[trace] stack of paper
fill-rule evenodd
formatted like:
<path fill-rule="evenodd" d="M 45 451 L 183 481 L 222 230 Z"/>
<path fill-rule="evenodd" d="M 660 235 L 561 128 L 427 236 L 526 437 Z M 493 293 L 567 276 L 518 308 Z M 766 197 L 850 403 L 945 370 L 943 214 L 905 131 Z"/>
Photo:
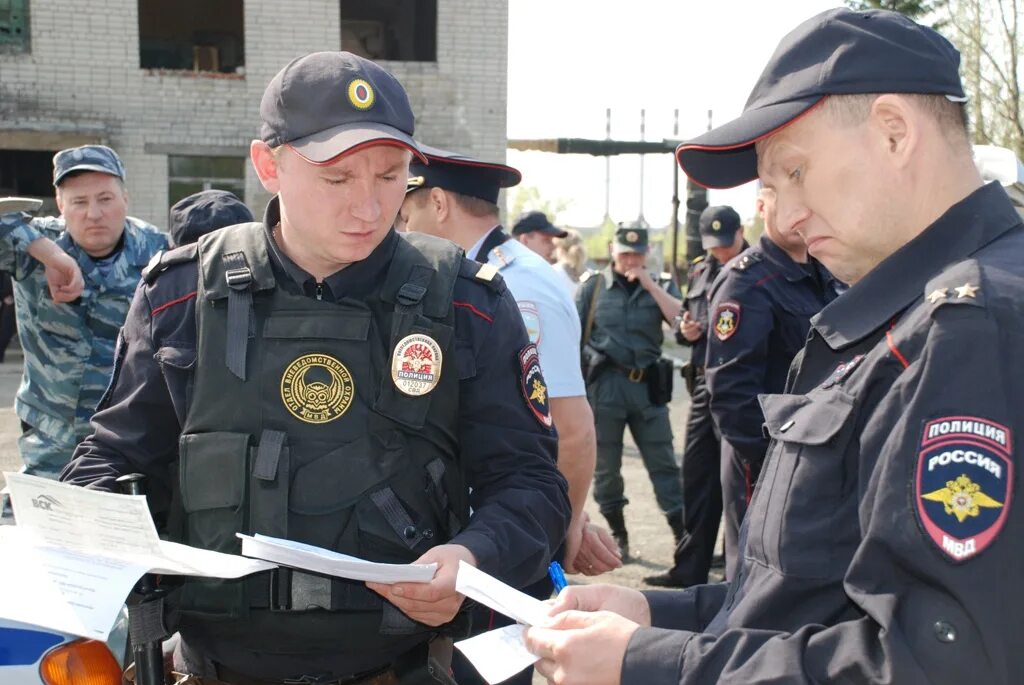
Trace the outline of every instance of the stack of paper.
<path fill-rule="evenodd" d="M 282 565 L 353 580 L 392 584 L 402 582 L 431 582 L 438 564 L 394 564 L 373 562 L 314 546 L 258 534 L 254 536 L 237 534 L 242 541 L 242 555 L 267 560 Z"/>
<path fill-rule="evenodd" d="M 105 641 L 129 592 L 141 576 L 148 572 L 222 578 L 236 578 L 275 567 L 271 563 L 193 548 L 159 539 L 144 497 L 94 491 L 24 474 L 4 473 L 18 525 L 0 527 L 0 617 Z"/>

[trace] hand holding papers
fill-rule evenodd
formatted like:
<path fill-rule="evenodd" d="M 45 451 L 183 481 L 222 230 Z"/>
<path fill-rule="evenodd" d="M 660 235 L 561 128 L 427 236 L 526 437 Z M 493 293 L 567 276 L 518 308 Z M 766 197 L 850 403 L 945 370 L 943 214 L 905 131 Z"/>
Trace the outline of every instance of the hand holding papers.
<path fill-rule="evenodd" d="M 539 658 L 528 651 L 523 640 L 524 625 L 513 625 L 479 635 L 455 644 L 488 683 L 497 683 L 507 679 L 536 662 Z M 509 586 L 464 562 L 460 566 L 456 586 L 457 591 L 468 597 L 526 625 L 539 625 L 548 621 L 548 605 Z"/>

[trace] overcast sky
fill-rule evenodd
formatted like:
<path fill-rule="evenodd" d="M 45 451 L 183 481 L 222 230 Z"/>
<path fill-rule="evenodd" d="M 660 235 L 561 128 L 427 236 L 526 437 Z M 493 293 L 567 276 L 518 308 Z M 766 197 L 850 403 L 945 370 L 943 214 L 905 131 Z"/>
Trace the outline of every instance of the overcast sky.
<path fill-rule="evenodd" d="M 640 139 L 640 109 L 647 109 L 646 139 L 673 139 L 673 111 L 679 108 L 679 137 L 686 139 L 705 131 L 709 108 L 717 124 L 737 117 L 754 83 L 779 40 L 800 22 L 839 3 L 820 0 L 790 0 L 782 4 L 745 0 L 706 2 L 687 0 L 631 0 L 625 3 L 602 0 L 509 0 L 509 71 L 508 138 L 605 137 L 605 108 L 612 108 L 612 138 Z M 569 208 L 558 217 L 562 223 L 579 226 L 600 224 L 605 212 L 605 158 L 509 150 L 507 162 L 524 172 L 524 185 L 536 186 L 547 199 L 569 201 Z M 654 226 L 670 222 L 673 160 L 668 154 L 647 156 L 644 166 L 643 216 Z M 640 159 L 637 155 L 611 158 L 611 217 L 617 221 L 634 220 L 640 212 Z M 735 191 L 712 191 L 711 204 L 732 204 L 743 217 L 753 216 L 754 191 L 746 187 Z"/>

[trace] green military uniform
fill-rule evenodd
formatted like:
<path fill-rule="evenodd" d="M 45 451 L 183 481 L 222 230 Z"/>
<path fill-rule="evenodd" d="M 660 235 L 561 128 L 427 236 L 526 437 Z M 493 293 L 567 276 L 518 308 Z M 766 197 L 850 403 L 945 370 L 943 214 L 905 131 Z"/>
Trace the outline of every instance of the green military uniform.
<path fill-rule="evenodd" d="M 594 310 L 588 345 L 606 357 L 598 372 L 588 379 L 587 395 L 594 412 L 597 443 L 594 497 L 616 536 L 623 543 L 622 509 L 627 503 L 621 469 L 624 430 L 627 424 L 641 454 L 653 486 L 659 507 L 668 516 L 678 516 L 682 506 L 679 471 L 674 455 L 668 406 L 652 404 L 648 392 L 648 368 L 660 358 L 663 339 L 663 315 L 655 298 L 636 281 L 632 283 L 609 267 L 586 278 L 577 293 L 577 305 L 585 329 L 591 306 Z M 630 228 L 617 231 L 618 250 L 647 251 L 647 230 Z M 661 279 L 658 284 L 675 297 L 679 297 L 678 288 L 668 279 Z M 601 288 L 595 298 L 595 288 Z"/>

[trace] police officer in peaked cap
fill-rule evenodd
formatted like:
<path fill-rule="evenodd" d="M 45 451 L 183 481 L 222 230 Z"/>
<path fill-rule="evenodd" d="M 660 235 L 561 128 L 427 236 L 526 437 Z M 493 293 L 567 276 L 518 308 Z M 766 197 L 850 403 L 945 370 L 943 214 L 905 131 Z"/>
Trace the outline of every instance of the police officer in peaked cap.
<path fill-rule="evenodd" d="M 237 532 L 281 537 L 377 561 L 439 565 L 430 583 L 363 583 L 280 568 L 236 581 L 178 580 L 170 598 L 182 640 L 176 669 L 203 680 L 241 685 L 272 683 L 449 683 L 450 636 L 465 632 L 463 598 L 454 589 L 459 562 L 472 564 L 512 585 L 525 585 L 540 578 L 563 539 L 570 515 L 566 484 L 555 465 L 556 440 L 548 414 L 530 400 L 523 381 L 545 382 L 516 304 L 499 274 L 484 270 L 449 242 L 393 230 L 405 194 L 409 160 L 423 156 L 413 139 L 414 121 L 406 93 L 393 76 L 369 60 L 344 52 L 318 52 L 293 60 L 272 79 L 261 102 L 261 137 L 251 144 L 251 163 L 272 198 L 261 222 L 232 225 L 168 253 L 149 267 L 120 337 L 113 380 L 93 421 L 94 433 L 79 446 L 63 480 L 111 490 L 118 475 L 139 471 L 149 477 L 153 512 L 169 538 L 197 547 L 238 554 Z"/>
<path fill-rule="evenodd" d="M 739 568 L 729 583 L 651 594 L 606 586 L 573 587 L 559 596 L 552 625 L 527 629 L 527 644 L 539 657 L 538 672 L 560 683 L 890 683 L 1018 683 L 1024 670 L 1019 621 L 1024 605 L 1018 582 L 1024 570 L 1024 512 L 1018 459 L 1024 423 L 1024 315 L 1024 225 L 1001 185 L 983 182 L 972 160 L 957 51 L 942 35 L 895 12 L 832 9 L 806 21 L 781 40 L 739 118 L 682 145 L 676 154 L 687 175 L 707 187 L 730 187 L 758 178 L 775 193 L 778 217 L 802 237 L 809 253 L 850 288 L 813 318 L 805 347 L 795 358 L 784 391 L 759 398 L 771 444 L 741 531 Z"/>

